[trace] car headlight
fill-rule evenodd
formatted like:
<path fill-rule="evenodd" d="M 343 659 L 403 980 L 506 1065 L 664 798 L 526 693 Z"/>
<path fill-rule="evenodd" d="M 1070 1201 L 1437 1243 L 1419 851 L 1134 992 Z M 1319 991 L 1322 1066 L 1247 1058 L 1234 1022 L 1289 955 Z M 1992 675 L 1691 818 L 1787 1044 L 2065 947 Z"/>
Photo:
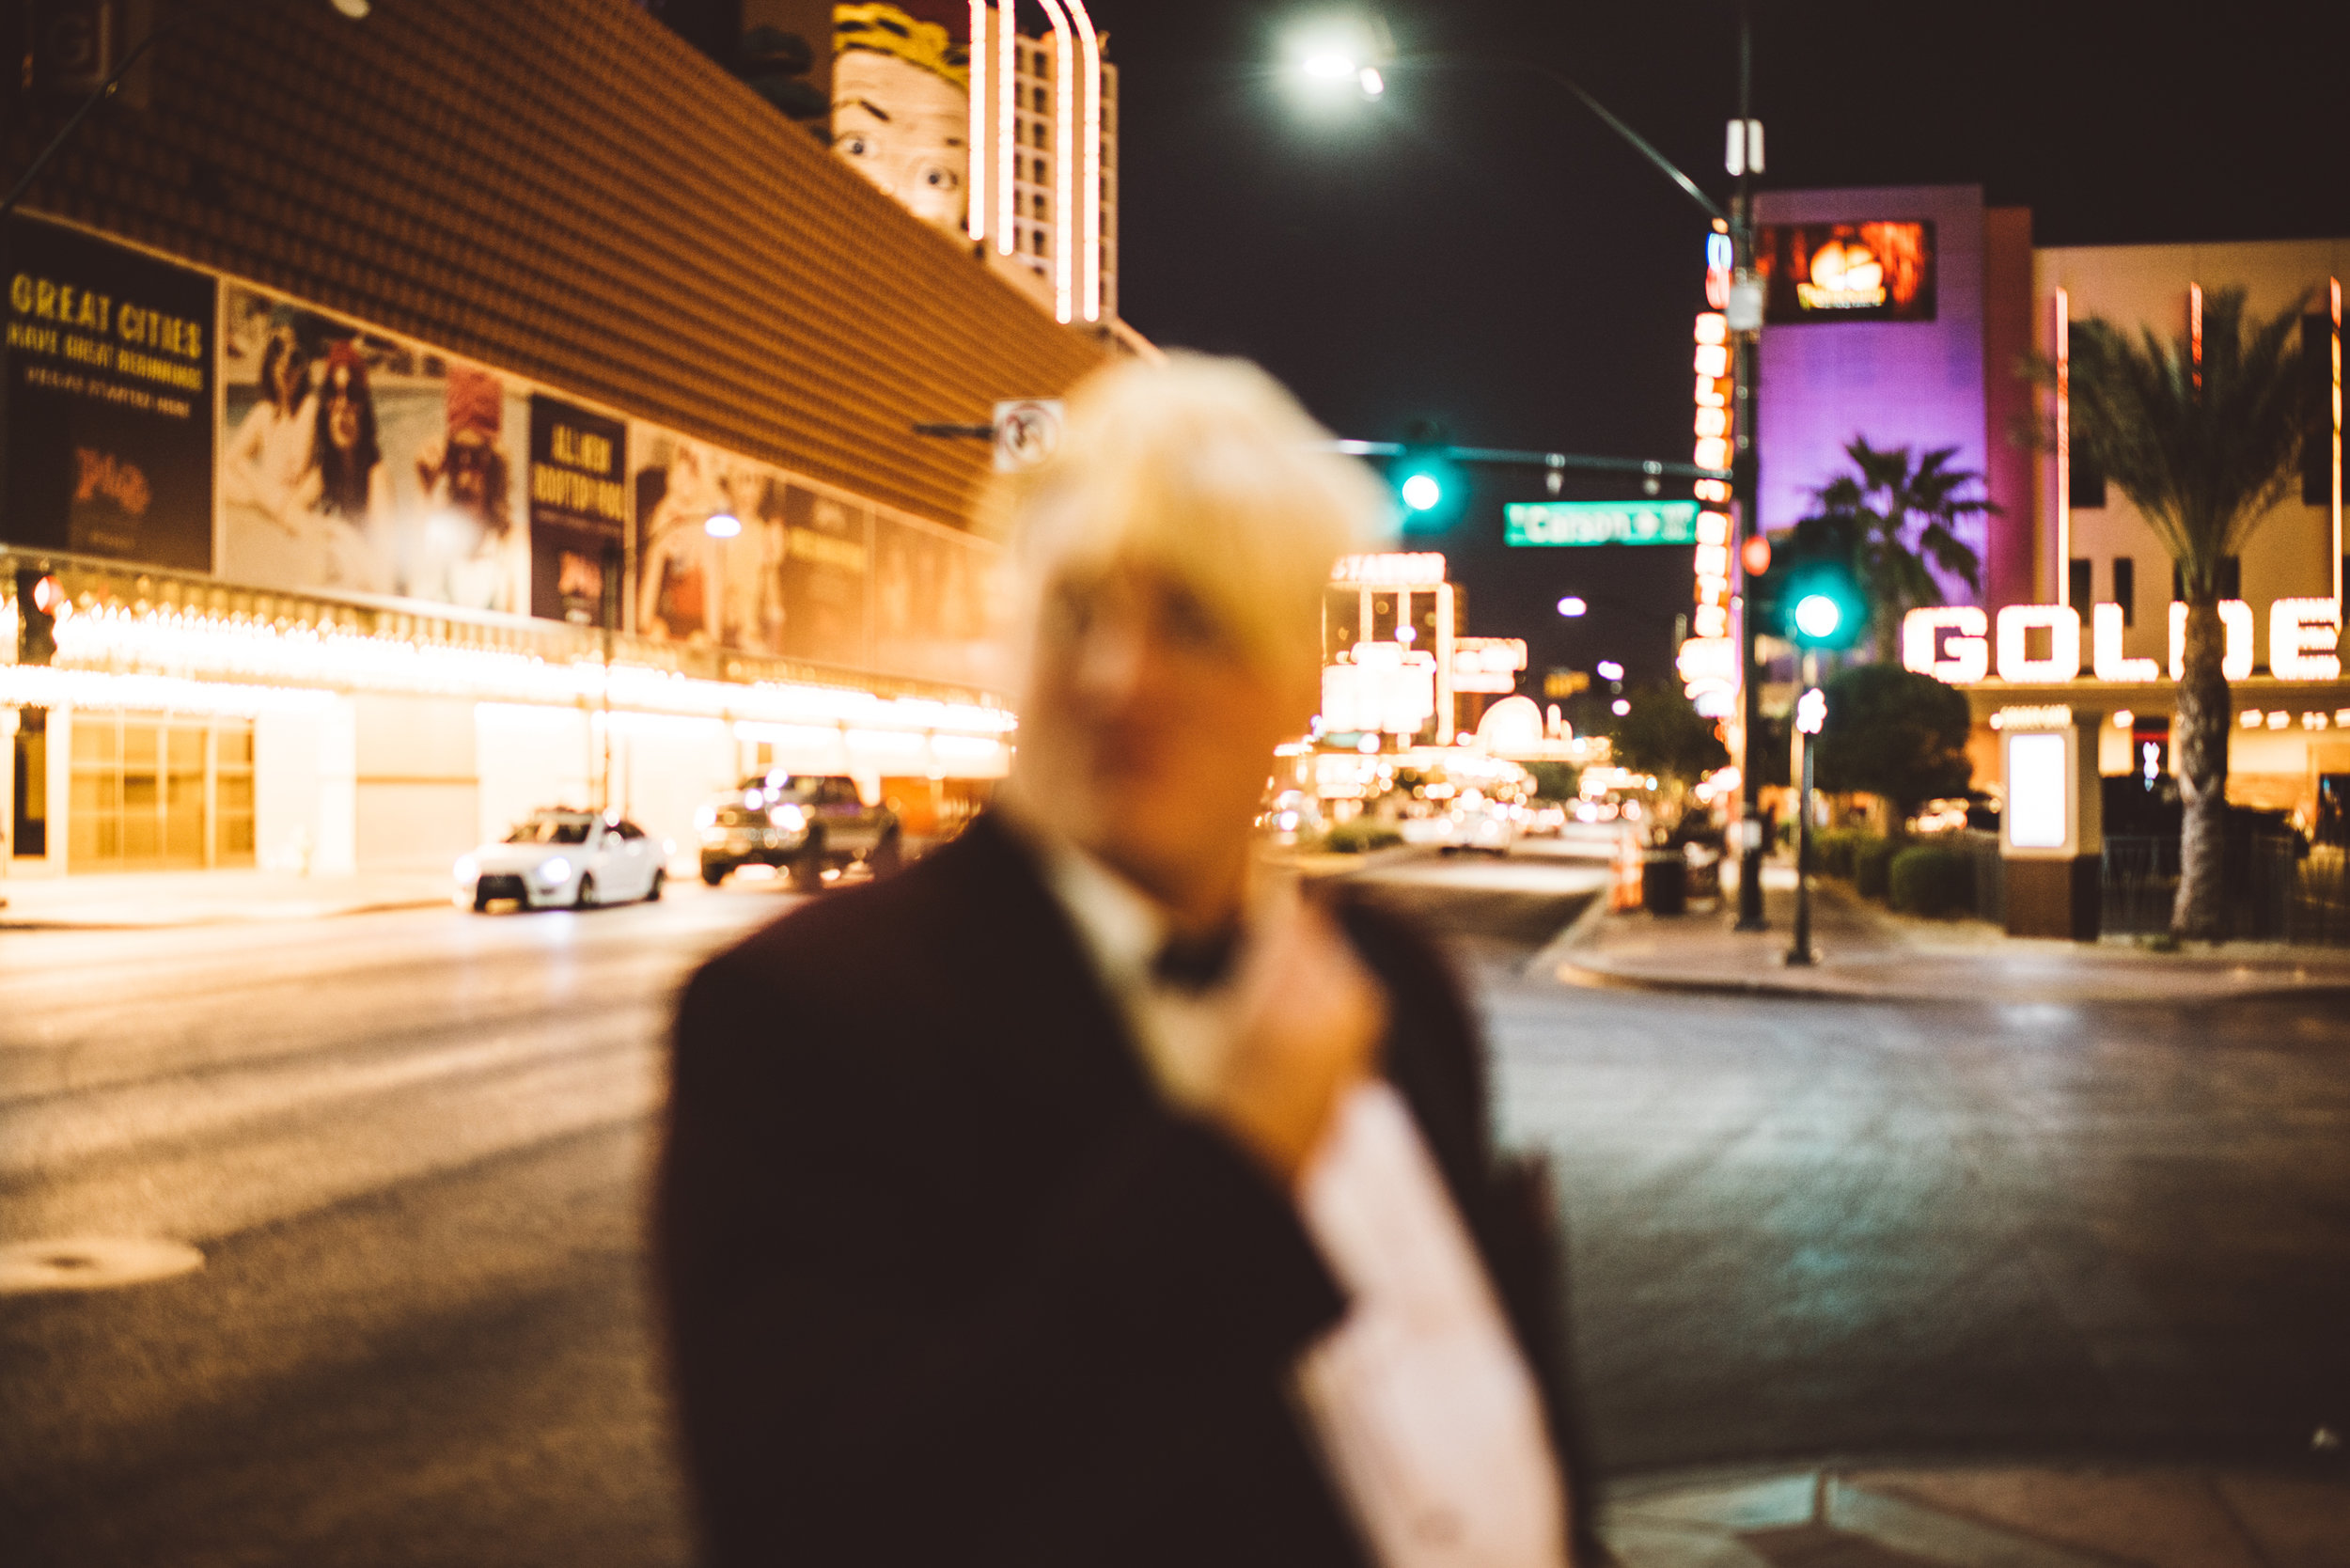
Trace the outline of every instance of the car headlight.
<path fill-rule="evenodd" d="M 770 821 L 775 827 L 789 832 L 799 832 L 805 828 L 807 820 L 804 810 L 796 805 L 787 803 L 774 808 L 769 814 Z"/>
<path fill-rule="evenodd" d="M 533 876 L 542 886 L 551 888 L 561 884 L 571 876 L 572 868 L 567 858 L 557 855 L 541 862 L 534 870 Z"/>
<path fill-rule="evenodd" d="M 453 879 L 462 884 L 468 884 L 477 881 L 479 870 L 478 861 L 475 855 L 469 854 L 458 857 L 453 866 Z"/>
<path fill-rule="evenodd" d="M 714 826 L 717 821 L 717 811 L 714 806 L 706 804 L 697 809 L 694 820 L 697 829 L 706 830 Z"/>

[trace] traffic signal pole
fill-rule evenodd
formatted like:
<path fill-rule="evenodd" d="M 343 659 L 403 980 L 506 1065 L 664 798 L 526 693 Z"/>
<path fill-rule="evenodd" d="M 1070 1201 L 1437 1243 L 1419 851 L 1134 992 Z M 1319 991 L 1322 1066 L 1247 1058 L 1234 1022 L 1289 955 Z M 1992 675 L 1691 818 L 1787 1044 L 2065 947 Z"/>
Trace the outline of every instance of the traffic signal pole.
<path fill-rule="evenodd" d="M 1740 871 L 1736 930 L 1755 933 L 1767 929 L 1762 883 L 1766 850 L 1761 799 L 1762 668 L 1757 656 L 1759 629 L 1746 560 L 1749 541 L 1762 537 L 1759 513 L 1759 449 L 1757 442 L 1760 308 L 1733 316 L 1733 447 L 1731 491 L 1737 521 L 1740 581 L 1747 588 L 1739 611 L 1742 724 L 1739 763 L 1741 775 Z M 1741 156 L 1730 222 L 1733 259 L 1731 301 L 1756 305 L 1751 184 L 1753 158 Z M 1738 133 L 1743 137 L 1751 119 L 1751 0 L 1740 0 Z"/>

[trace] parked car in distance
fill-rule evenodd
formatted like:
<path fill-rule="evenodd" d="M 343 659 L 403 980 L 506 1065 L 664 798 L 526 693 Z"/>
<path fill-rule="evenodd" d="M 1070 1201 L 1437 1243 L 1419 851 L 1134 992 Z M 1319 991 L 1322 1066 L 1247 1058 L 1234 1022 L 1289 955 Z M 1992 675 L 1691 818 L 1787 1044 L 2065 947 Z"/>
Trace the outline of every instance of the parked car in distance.
<path fill-rule="evenodd" d="M 1449 804 L 1425 815 L 1406 815 L 1397 823 L 1406 843 L 1434 847 L 1445 855 L 1472 850 L 1508 855 L 1519 834 L 1518 808 L 1473 792 L 1455 797 Z"/>
<path fill-rule="evenodd" d="M 497 902 L 511 901 L 525 909 L 555 907 L 588 909 L 607 903 L 660 899 L 671 845 L 649 837 L 634 823 L 617 816 L 565 808 L 542 808 L 519 822 L 506 839 L 461 856 L 455 864 L 456 903 L 482 912 Z"/>
<path fill-rule="evenodd" d="M 776 772 L 755 776 L 704 806 L 697 815 L 702 881 L 714 887 L 742 865 L 764 865 L 787 870 L 796 889 L 812 892 L 823 887 L 827 875 L 861 862 L 877 875 L 896 870 L 902 857 L 901 828 L 896 813 L 885 804 L 866 805 L 852 777 Z"/>

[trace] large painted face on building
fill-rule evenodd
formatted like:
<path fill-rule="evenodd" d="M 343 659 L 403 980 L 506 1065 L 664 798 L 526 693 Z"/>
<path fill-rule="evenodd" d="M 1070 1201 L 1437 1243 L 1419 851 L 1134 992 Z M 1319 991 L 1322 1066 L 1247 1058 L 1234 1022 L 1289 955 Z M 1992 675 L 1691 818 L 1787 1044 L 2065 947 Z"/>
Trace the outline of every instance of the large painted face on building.
<path fill-rule="evenodd" d="M 967 46 L 945 22 L 926 20 L 898 5 L 854 4 L 836 7 L 833 139 L 836 152 L 923 220 L 946 230 L 957 230 L 965 221 L 969 114 Z"/>

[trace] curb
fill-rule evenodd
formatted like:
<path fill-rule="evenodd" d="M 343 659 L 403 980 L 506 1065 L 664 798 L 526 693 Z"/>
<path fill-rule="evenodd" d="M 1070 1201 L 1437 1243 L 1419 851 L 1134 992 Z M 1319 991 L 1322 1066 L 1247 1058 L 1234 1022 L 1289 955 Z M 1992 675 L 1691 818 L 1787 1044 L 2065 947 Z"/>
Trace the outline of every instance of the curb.
<path fill-rule="evenodd" d="M 221 926 L 278 923 L 288 921 L 326 918 L 446 906 L 451 902 L 446 897 L 389 900 L 289 915 L 258 914 L 219 914 L 139 921 L 29 917 L 14 917 L 0 912 L 0 931 L 35 932 L 142 932 Z"/>
<path fill-rule="evenodd" d="M 1530 975 L 1545 970 L 1560 982 L 1581 988 L 1736 997 L 1868 1003 L 1936 1003 L 1957 1005 L 2145 1005 L 2196 1007 L 2248 1000 L 2350 999 L 2350 979 L 2243 985 L 2201 997 L 2084 996 L 2059 989 L 2031 995 L 1984 996 L 1892 988 L 1881 989 L 1762 976 L 1687 977 L 1631 973 L 1599 964 L 1575 955 L 1594 941 L 1600 925 L 1610 912 L 1596 901 L 1594 906 L 1528 962 L 1526 972 Z"/>

